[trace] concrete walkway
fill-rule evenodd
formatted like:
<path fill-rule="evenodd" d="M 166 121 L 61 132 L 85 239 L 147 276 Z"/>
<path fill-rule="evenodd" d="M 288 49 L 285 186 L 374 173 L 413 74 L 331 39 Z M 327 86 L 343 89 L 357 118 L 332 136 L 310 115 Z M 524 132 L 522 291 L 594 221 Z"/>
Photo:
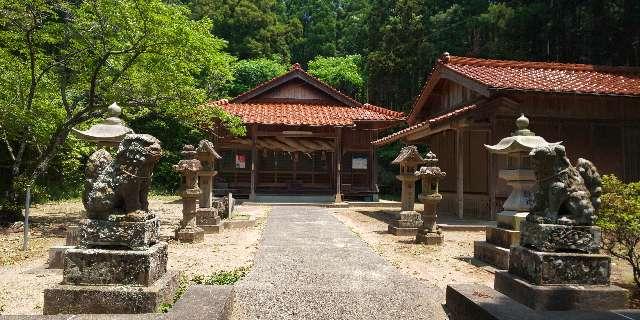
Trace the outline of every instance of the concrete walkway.
<path fill-rule="evenodd" d="M 373 251 L 352 232 L 325 209 L 314 207 L 274 207 L 269 217 L 252 271 L 236 285 L 235 318 L 240 319 L 447 319 L 439 302 L 444 301 L 442 292 L 435 288 L 430 288 L 416 280 L 402 274 Z"/>

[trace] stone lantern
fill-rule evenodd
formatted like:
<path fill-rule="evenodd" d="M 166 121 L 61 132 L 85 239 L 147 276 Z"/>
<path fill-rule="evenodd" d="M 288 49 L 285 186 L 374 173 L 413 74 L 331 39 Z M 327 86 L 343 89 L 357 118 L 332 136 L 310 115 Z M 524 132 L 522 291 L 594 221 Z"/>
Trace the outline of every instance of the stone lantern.
<path fill-rule="evenodd" d="M 418 229 L 416 240 L 417 243 L 432 244 L 442 244 L 443 236 L 436 223 L 437 215 L 437 207 L 443 196 L 439 192 L 439 181 L 445 177 L 446 173 L 442 171 L 438 165 L 438 159 L 434 153 L 430 152 L 426 156 L 425 160 L 426 166 L 423 166 L 414 174 L 421 179 L 422 193 L 417 197 L 424 205 L 424 209 L 422 213 L 422 224 Z"/>
<path fill-rule="evenodd" d="M 192 145 L 185 145 L 181 153 L 185 159 L 180 160 L 178 164 L 173 166 L 174 170 L 178 172 L 182 175 L 182 182 L 180 192 L 183 203 L 183 218 L 180 223 L 180 227 L 175 232 L 175 236 L 178 241 L 191 243 L 196 242 L 202 242 L 204 239 L 204 230 L 200 228 L 196 225 L 196 202 L 200 195 L 201 191 L 198 185 L 198 172 L 202 170 L 202 166 L 200 162 L 197 158 L 197 153 L 195 149 Z"/>
<path fill-rule="evenodd" d="M 126 134 L 133 133 L 133 130 L 127 127 L 119 117 L 121 113 L 121 109 L 115 102 L 107 108 L 109 117 L 105 119 L 100 123 L 94 125 L 85 131 L 81 131 L 74 128 L 73 131 L 76 136 L 83 140 L 95 143 L 100 147 L 117 147 Z"/>
<path fill-rule="evenodd" d="M 198 145 L 197 150 L 197 157 L 203 167 L 198 173 L 198 180 L 201 193 L 199 201 L 199 207 L 197 210 L 196 224 L 208 233 L 216 233 L 221 231 L 222 227 L 220 215 L 217 208 L 212 206 L 213 179 L 217 173 L 215 170 L 215 161 L 222 158 L 215 150 L 213 144 L 207 140 L 201 140 Z"/>
<path fill-rule="evenodd" d="M 419 178 L 415 173 L 417 166 L 423 164 L 425 161 L 419 153 L 415 145 L 403 147 L 398 156 L 391 163 L 400 165 L 400 174 L 395 177 L 402 182 L 401 201 L 401 211 L 396 219 L 389 224 L 388 231 L 394 235 L 409 236 L 415 236 L 419 227 L 423 224 L 419 213 L 414 210 L 415 198 L 415 183 Z"/>
<path fill-rule="evenodd" d="M 495 145 L 484 145 L 490 153 L 507 156 L 507 168 L 499 171 L 499 177 L 507 181 L 508 185 L 512 187 L 512 191 L 503 205 L 503 210 L 496 215 L 497 227 L 489 227 L 485 228 L 486 236 L 486 241 L 475 241 L 474 246 L 474 257 L 502 269 L 508 269 L 510 257 L 510 247 L 519 245 L 520 239 L 520 223 L 525 220 L 533 203 L 534 189 L 536 185 L 536 180 L 534 172 L 531 168 L 529 153 L 532 149 L 547 145 L 557 145 L 561 142 L 550 143 L 527 128 L 530 122 L 523 114 L 516 121 L 517 130 L 508 137 L 504 138 Z"/>

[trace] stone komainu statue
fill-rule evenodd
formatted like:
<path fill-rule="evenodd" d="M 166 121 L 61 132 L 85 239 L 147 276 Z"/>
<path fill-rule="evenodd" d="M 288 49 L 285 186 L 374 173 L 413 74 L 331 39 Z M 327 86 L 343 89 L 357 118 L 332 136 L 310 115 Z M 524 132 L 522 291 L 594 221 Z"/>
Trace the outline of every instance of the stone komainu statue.
<path fill-rule="evenodd" d="M 119 146 L 115 159 L 106 150 L 101 149 L 92 154 L 88 161 L 86 171 L 85 190 L 83 196 L 83 202 L 89 219 L 104 219 L 113 214 L 125 214 L 134 221 L 144 219 L 148 210 L 148 202 L 147 198 L 151 176 L 154 167 L 162 155 L 162 151 L 159 140 L 149 134 L 127 134 Z"/>
<path fill-rule="evenodd" d="M 538 183 L 538 189 L 535 195 L 535 202 L 530 214 L 527 216 L 527 220 L 533 222 L 572 225 L 593 225 L 596 217 L 596 213 L 600 206 L 600 196 L 602 192 L 600 176 L 595 166 L 590 161 L 579 158 L 574 168 L 566 156 L 564 145 L 549 145 L 533 149 L 530 153 L 532 164 Z"/>

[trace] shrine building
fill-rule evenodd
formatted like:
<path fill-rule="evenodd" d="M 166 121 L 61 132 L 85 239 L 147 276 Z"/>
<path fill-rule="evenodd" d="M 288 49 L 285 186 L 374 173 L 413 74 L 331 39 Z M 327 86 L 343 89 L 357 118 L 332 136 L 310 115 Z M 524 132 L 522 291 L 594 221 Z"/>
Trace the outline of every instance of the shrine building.
<path fill-rule="evenodd" d="M 550 142 L 562 141 L 573 164 L 580 157 L 592 160 L 602 174 L 614 174 L 626 181 L 640 181 L 640 90 L 640 67 L 616 67 L 576 64 L 493 60 L 452 56 L 445 52 L 438 61 L 417 99 L 407 120 L 409 127 L 374 141 L 373 145 L 377 147 L 399 140 L 407 144 L 425 144 L 439 157 L 441 169 L 448 174 L 439 185 L 444 197 L 440 205 L 441 211 L 455 213 L 460 217 L 492 219 L 511 190 L 497 175 L 499 170 L 508 168 L 507 157 L 489 154 L 484 145 L 492 145 L 516 130 L 515 119 L 524 113 L 530 120 L 529 129 Z"/>
<path fill-rule="evenodd" d="M 216 148 L 221 154 L 215 188 L 218 193 L 232 192 L 236 195 L 245 196 L 252 200 L 278 199 L 293 196 L 311 201 L 340 201 L 344 198 L 362 200 L 376 200 L 378 196 L 376 176 L 375 146 L 370 142 L 377 139 L 379 131 L 401 123 L 405 120 L 403 113 L 368 104 L 362 104 L 309 74 L 296 64 L 286 73 L 260 85 L 230 100 L 211 101 L 208 106 L 216 106 L 243 119 L 248 131 L 247 137 L 235 137 L 222 133 L 216 144 Z"/>

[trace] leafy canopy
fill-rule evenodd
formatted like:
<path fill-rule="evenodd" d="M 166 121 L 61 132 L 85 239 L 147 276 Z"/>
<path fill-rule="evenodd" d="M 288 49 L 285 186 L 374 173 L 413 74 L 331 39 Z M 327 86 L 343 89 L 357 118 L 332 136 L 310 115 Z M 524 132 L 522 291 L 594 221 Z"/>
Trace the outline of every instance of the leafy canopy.
<path fill-rule="evenodd" d="M 319 56 L 309 62 L 308 72 L 332 86 L 345 93 L 351 96 L 356 96 L 363 91 L 364 84 L 364 80 L 360 66 L 361 64 L 361 57 L 358 55 L 350 55 L 341 57 L 325 57 Z"/>
<path fill-rule="evenodd" d="M 238 60 L 233 66 L 234 81 L 229 91 L 231 96 L 235 96 L 247 91 L 262 83 L 270 80 L 285 73 L 287 70 L 286 66 L 280 62 L 274 59 L 261 58 L 259 59 Z"/>

